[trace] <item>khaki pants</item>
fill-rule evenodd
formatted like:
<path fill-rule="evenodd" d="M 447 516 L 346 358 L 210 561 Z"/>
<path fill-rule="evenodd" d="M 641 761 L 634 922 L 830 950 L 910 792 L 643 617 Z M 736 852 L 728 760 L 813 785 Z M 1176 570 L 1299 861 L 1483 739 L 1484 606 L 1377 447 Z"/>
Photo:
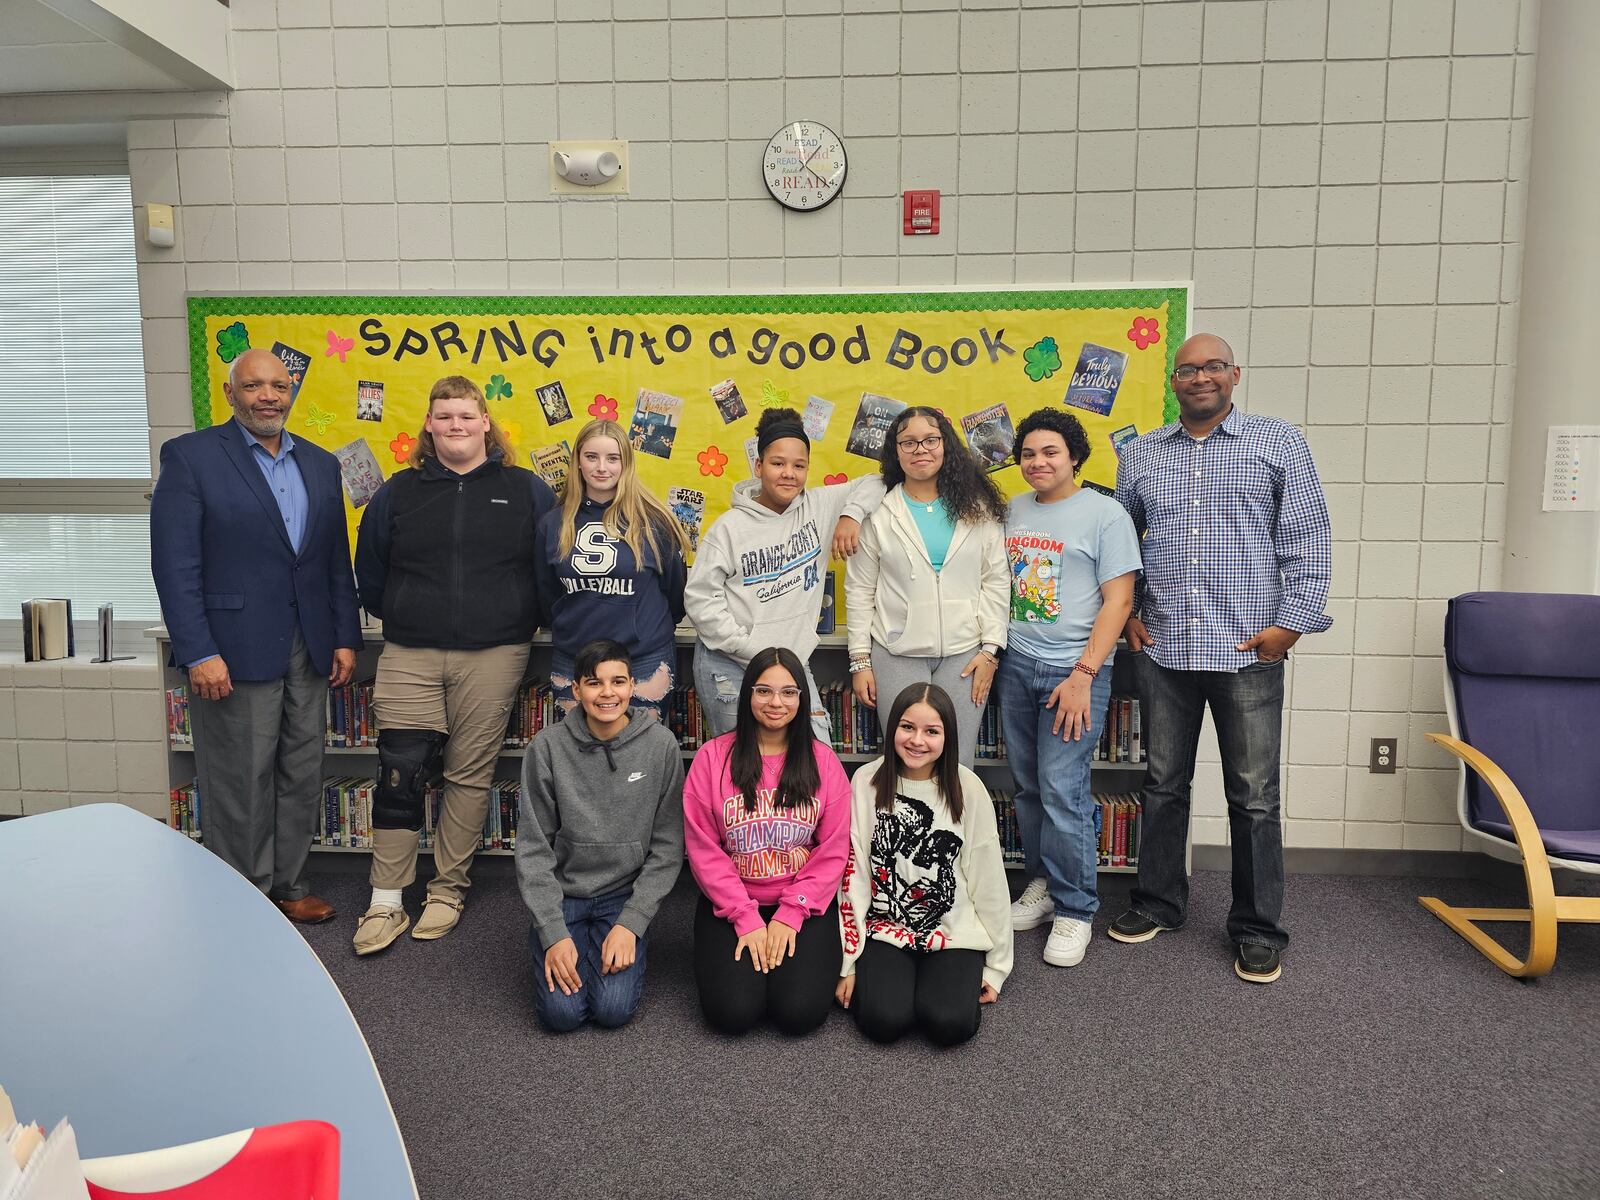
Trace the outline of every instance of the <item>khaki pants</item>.
<path fill-rule="evenodd" d="M 388 643 L 380 656 L 374 687 L 373 710 L 380 728 L 440 731 L 449 734 L 444 753 L 444 791 L 434 839 L 435 872 L 427 890 L 459 901 L 470 884 L 468 871 L 486 820 L 489 790 L 504 740 L 510 708 L 525 674 L 531 648 L 527 643 L 476 650 L 445 650 L 409 647 Z M 419 833 L 403 829 L 375 829 L 370 885 L 383 889 L 402 888 L 415 881 Z"/>

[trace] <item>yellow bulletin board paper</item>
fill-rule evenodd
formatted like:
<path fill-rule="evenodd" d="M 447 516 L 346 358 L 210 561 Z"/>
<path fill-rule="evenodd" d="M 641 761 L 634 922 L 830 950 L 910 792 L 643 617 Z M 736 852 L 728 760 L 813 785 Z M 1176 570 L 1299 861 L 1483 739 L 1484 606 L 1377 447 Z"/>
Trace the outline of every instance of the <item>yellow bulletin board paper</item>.
<path fill-rule="evenodd" d="M 1092 487 L 1113 488 L 1119 442 L 1177 419 L 1170 377 L 1176 348 L 1188 333 L 1190 287 L 1179 285 L 1084 289 L 659 296 L 191 296 L 188 301 L 192 399 L 197 429 L 231 416 L 223 390 L 230 363 L 247 348 L 271 349 L 288 363 L 297 390 L 288 430 L 341 455 L 353 539 L 362 504 L 378 480 L 398 470 L 421 428 L 429 388 L 442 375 L 463 374 L 481 386 L 521 465 L 552 473 L 578 430 L 595 415 L 615 419 L 630 432 L 641 477 L 658 495 L 704 496 L 703 528 L 727 509 L 733 484 L 751 475 L 746 449 L 764 407 L 785 404 L 803 413 L 812 439 L 810 480 L 817 485 L 874 472 L 883 429 L 901 404 L 937 406 L 987 462 L 1008 497 L 1027 489 L 1009 455 L 1011 431 L 1034 409 L 1055 406 L 1081 419 L 1092 451 L 1081 478 Z"/>

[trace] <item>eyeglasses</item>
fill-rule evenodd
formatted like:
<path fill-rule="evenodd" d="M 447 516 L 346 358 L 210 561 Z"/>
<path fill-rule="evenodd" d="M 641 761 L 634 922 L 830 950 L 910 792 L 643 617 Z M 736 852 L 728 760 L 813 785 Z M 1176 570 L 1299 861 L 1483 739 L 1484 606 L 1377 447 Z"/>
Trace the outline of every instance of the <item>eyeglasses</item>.
<path fill-rule="evenodd" d="M 1208 376 L 1214 378 L 1220 378 L 1237 365 L 1220 360 L 1210 360 L 1199 366 L 1188 364 L 1177 367 L 1173 373 L 1174 379 L 1185 382 L 1193 380 L 1202 371 Z"/>
<path fill-rule="evenodd" d="M 752 690 L 753 695 L 756 700 L 769 703 L 775 696 L 786 704 L 798 703 L 801 693 L 800 688 L 792 686 L 777 689 L 764 685 L 755 685 Z"/>
<path fill-rule="evenodd" d="M 939 448 L 942 444 L 942 435 L 936 434 L 919 439 L 913 439 L 897 440 L 896 445 L 898 450 L 903 453 L 910 453 L 919 448 L 930 451 Z"/>

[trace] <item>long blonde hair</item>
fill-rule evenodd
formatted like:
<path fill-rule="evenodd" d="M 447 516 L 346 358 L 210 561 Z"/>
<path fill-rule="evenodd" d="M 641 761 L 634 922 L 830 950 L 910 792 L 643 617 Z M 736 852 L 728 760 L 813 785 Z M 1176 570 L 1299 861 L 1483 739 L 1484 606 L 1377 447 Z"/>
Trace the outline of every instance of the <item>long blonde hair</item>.
<path fill-rule="evenodd" d="M 434 402 L 443 399 L 470 399 L 475 401 L 479 412 L 489 417 L 489 427 L 486 433 L 486 449 L 491 459 L 497 455 L 506 466 L 515 465 L 514 452 L 504 433 L 494 421 L 483 392 L 475 382 L 463 376 L 454 375 L 441 378 L 431 388 L 428 401 L 428 410 L 430 414 Z M 436 457 L 433 437 L 425 423 L 406 461 L 408 466 L 420 466 L 425 457 Z"/>
<path fill-rule="evenodd" d="M 618 445 L 621 461 L 616 497 L 605 513 L 602 524 L 607 535 L 628 545 L 637 563 L 643 565 L 646 539 L 659 567 L 664 560 L 668 547 L 663 545 L 663 539 L 675 544 L 680 554 L 687 555 L 689 549 L 683 529 L 666 504 L 640 482 L 635 468 L 634 451 L 624 430 L 615 422 L 597 419 L 582 427 L 574 440 L 571 460 L 563 492 L 559 542 L 559 553 L 564 557 L 572 551 L 576 535 L 576 516 L 585 496 L 585 487 L 579 465 L 582 449 L 587 441 L 600 437 L 610 438 Z"/>

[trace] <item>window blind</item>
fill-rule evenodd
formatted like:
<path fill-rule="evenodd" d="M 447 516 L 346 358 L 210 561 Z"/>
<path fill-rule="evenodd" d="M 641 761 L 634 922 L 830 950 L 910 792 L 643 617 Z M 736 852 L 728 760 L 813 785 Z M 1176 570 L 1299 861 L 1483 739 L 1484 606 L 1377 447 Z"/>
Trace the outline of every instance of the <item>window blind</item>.
<path fill-rule="evenodd" d="M 151 476 L 131 192 L 127 175 L 0 176 L 0 379 L 0 411 L 5 417 L 5 434 L 0 439 L 0 479 L 147 479 Z"/>

